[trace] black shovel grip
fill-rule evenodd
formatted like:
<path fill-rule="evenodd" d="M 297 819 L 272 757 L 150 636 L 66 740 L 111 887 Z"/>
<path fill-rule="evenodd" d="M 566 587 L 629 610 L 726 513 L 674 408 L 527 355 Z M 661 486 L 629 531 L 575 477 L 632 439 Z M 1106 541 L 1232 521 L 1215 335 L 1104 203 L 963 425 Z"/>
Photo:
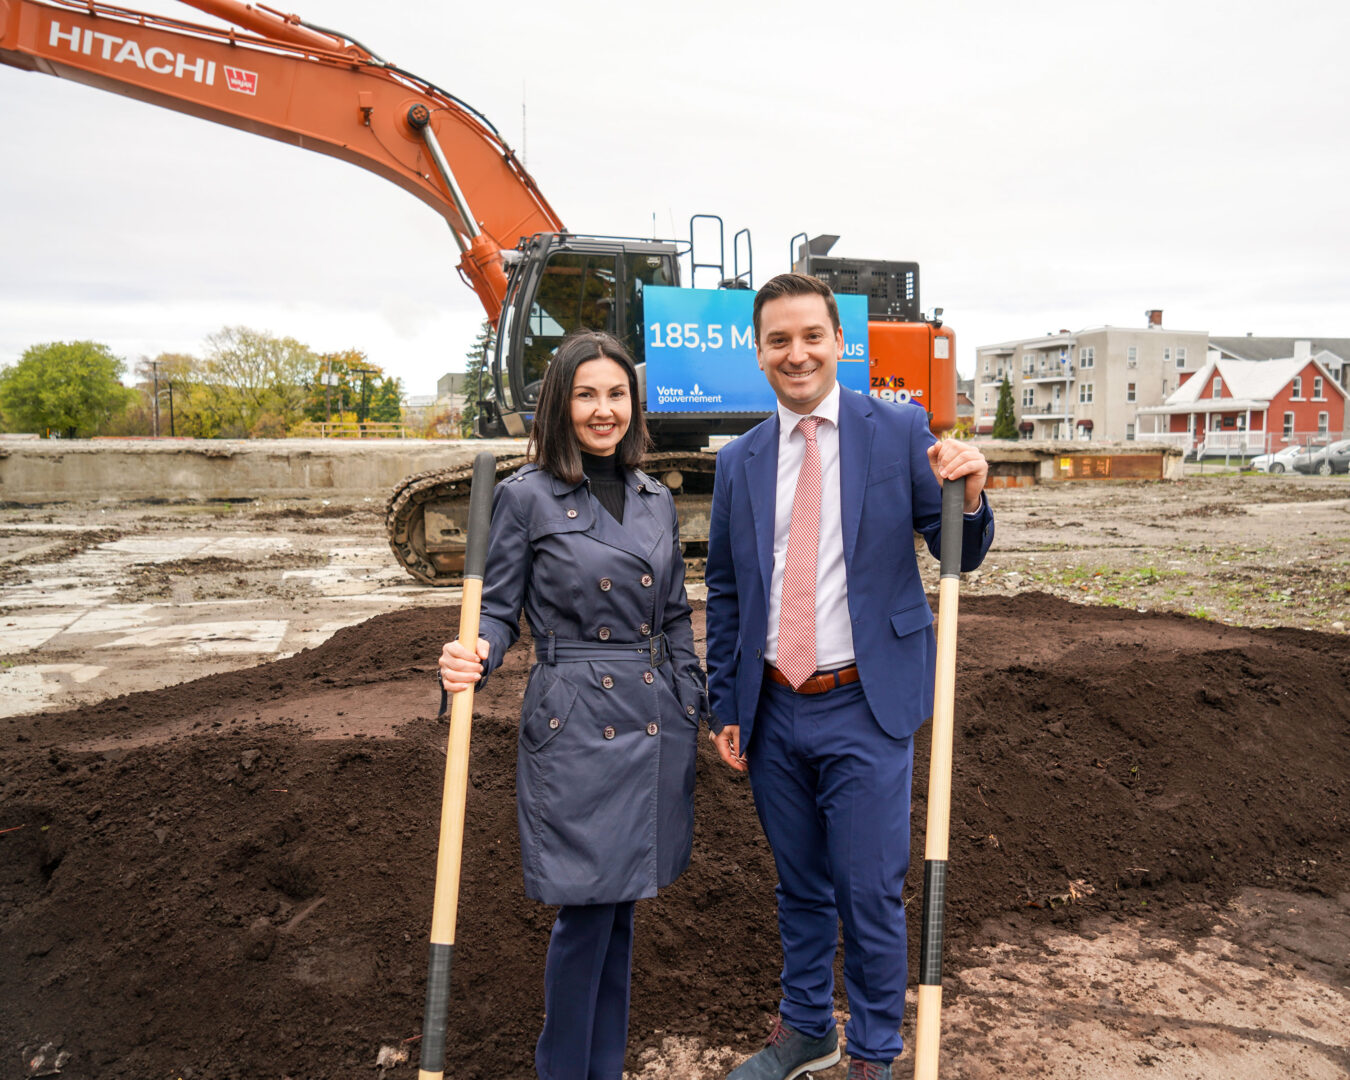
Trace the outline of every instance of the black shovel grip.
<path fill-rule="evenodd" d="M 492 509 L 492 501 L 496 467 L 494 455 L 484 450 L 475 457 L 470 493 L 464 577 L 483 579 L 485 568 Z"/>
<path fill-rule="evenodd" d="M 484 577 L 489 537 L 496 467 L 494 455 L 484 450 L 475 457 L 470 493 L 464 574 L 464 579 L 475 578 L 480 580 Z M 440 696 L 437 718 L 445 716 L 449 706 L 450 696 L 443 686 L 439 671 L 437 677 Z"/>
<path fill-rule="evenodd" d="M 964 506 L 966 477 L 943 480 L 942 491 L 940 547 L 940 577 L 960 577 L 964 530 Z"/>

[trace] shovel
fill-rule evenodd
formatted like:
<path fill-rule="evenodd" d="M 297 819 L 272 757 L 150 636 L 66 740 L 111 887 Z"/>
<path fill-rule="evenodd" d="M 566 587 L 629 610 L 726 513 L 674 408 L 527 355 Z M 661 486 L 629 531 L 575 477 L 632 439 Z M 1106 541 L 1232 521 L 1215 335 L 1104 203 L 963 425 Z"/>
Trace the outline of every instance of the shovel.
<path fill-rule="evenodd" d="M 418 1080 L 439 1080 L 443 1077 L 451 966 L 454 948 L 468 778 L 470 735 L 474 695 L 472 687 L 455 694 L 451 705 L 430 941 L 430 951 Z M 471 487 L 461 613 L 458 640 L 466 648 L 476 653 L 495 473 L 495 457 L 489 452 L 480 452 L 475 459 Z M 442 688 L 441 713 L 445 711 L 446 693 Z"/>
<path fill-rule="evenodd" d="M 965 477 L 943 482 L 941 519 L 939 606 L 937 629 L 936 675 L 927 808 L 924 879 L 924 898 L 915 1043 L 914 1080 L 937 1080 L 938 1072 L 942 986 L 941 976 L 946 878 L 950 815 L 958 593 L 962 550 Z"/>

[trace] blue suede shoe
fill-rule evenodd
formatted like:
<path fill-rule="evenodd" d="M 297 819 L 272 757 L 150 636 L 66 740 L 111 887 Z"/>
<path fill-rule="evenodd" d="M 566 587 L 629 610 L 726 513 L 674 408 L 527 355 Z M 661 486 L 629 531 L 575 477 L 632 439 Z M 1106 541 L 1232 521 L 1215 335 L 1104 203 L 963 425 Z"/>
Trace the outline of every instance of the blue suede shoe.
<path fill-rule="evenodd" d="M 778 1017 L 768 1038 L 766 1047 L 743 1063 L 728 1075 L 727 1080 L 793 1080 L 808 1073 L 829 1068 L 840 1060 L 838 1029 L 833 1027 L 823 1038 L 812 1039 L 788 1027 Z"/>
<path fill-rule="evenodd" d="M 891 1064 L 871 1061 L 866 1061 L 851 1057 L 846 1080 L 892 1080 L 892 1069 Z"/>

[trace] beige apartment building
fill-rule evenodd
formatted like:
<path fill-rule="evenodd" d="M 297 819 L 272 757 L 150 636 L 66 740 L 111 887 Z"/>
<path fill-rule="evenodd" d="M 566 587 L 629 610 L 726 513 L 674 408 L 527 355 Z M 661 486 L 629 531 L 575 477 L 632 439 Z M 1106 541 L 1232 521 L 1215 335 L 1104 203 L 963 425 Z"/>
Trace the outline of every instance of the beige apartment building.
<path fill-rule="evenodd" d="M 1164 330 L 1161 310 L 1150 310 L 1144 328 L 1102 326 L 1072 333 L 1068 331 L 978 347 L 974 397 L 977 435 L 992 432 L 1002 380 L 1006 376 L 1010 381 L 1018 429 L 1022 438 L 1097 441 L 1133 441 L 1137 434 L 1139 409 L 1162 404 L 1184 376 L 1198 371 L 1207 363 L 1208 331 Z"/>

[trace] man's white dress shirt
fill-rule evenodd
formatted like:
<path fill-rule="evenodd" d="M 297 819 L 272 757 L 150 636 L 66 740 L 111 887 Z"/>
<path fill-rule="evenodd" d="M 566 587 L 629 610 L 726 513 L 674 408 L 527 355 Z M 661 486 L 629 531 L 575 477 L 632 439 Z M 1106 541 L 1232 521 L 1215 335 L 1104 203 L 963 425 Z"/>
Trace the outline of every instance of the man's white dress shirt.
<path fill-rule="evenodd" d="M 841 389 L 838 382 L 810 414 L 796 413 L 778 404 L 780 426 L 772 575 L 768 609 L 768 622 L 765 658 L 771 664 L 776 662 L 782 586 L 794 497 L 807 443 L 797 425 L 805 415 L 818 416 L 817 437 L 821 468 L 821 514 L 816 585 L 816 669 L 829 670 L 850 665 L 854 660 L 843 544 L 840 493 L 838 413 Z"/>

